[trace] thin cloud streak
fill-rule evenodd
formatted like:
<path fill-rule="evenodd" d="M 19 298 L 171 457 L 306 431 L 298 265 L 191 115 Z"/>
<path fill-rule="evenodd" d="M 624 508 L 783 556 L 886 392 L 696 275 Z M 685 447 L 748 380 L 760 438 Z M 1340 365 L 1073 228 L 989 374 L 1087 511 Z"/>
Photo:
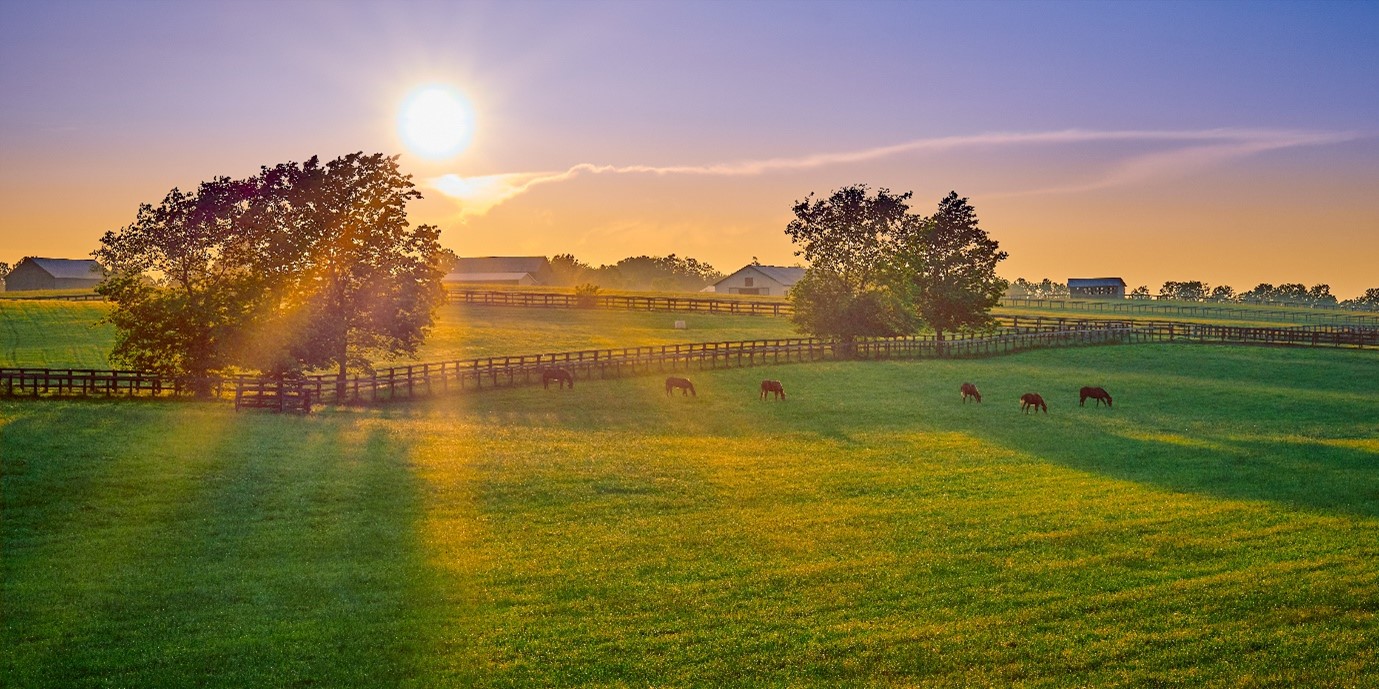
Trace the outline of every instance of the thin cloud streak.
<path fill-rule="evenodd" d="M 918 139 L 897 144 L 859 150 L 696 166 L 600 165 L 582 162 L 563 171 L 510 173 L 471 177 L 448 174 L 428 180 L 433 188 L 461 203 L 461 216 L 483 215 L 493 208 L 540 185 L 563 182 L 585 174 L 626 174 L 714 176 L 758 176 L 775 172 L 793 172 L 836 165 L 860 163 L 906 154 L 970 148 L 1042 145 L 1065 145 L 1107 142 L 1132 142 L 1178 144 L 1178 148 L 1130 157 L 1098 178 L 1074 185 L 1002 192 L 991 196 L 1014 196 L 1079 192 L 1126 185 L 1211 166 L 1231 159 L 1284 148 L 1332 144 L 1361 138 L 1356 133 L 1257 129 L 1215 129 L 1178 131 L 1129 130 L 1109 131 L 1070 130 L 1026 133 L 998 133 Z"/>

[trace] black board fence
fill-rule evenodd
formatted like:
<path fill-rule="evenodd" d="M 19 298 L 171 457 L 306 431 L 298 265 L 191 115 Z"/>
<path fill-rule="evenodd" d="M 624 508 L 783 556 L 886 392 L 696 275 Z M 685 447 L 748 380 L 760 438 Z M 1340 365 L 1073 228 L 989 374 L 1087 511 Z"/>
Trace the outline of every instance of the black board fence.
<path fill-rule="evenodd" d="M 234 397 L 243 406 L 307 408 L 313 403 L 371 403 L 456 392 L 539 384 L 546 368 L 566 368 L 578 381 L 687 371 L 847 359 L 955 358 L 996 356 L 1043 348 L 1157 342 L 1205 343 L 1379 349 L 1379 328 L 1341 327 L 1258 328 L 1167 322 L 1115 321 L 1021 318 L 992 333 L 963 335 L 939 340 L 933 336 L 865 338 L 848 344 L 811 337 L 683 344 L 497 357 L 395 366 L 347 377 L 342 392 L 334 375 L 310 375 L 285 382 L 253 377 L 234 377 L 203 381 L 179 380 L 148 372 L 63 369 L 0 368 L 0 394 L 13 397 L 86 396 L 186 396 L 201 388 L 218 397 Z"/>
<path fill-rule="evenodd" d="M 708 297 L 601 295 L 582 295 L 535 292 L 460 289 L 451 288 L 447 294 L 452 303 L 539 308 L 592 308 L 622 310 L 773 316 L 787 316 L 793 313 L 793 306 L 787 301 L 757 301 Z"/>

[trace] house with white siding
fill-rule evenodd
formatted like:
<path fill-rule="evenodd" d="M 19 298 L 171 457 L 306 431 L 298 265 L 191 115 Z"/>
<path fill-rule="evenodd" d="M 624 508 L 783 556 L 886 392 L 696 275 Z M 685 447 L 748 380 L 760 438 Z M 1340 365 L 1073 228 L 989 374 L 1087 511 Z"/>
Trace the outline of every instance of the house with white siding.
<path fill-rule="evenodd" d="M 744 267 L 713 284 L 707 291 L 723 294 L 755 295 L 766 296 L 784 296 L 804 275 L 806 269 L 801 267 L 770 266 L 753 264 Z"/>

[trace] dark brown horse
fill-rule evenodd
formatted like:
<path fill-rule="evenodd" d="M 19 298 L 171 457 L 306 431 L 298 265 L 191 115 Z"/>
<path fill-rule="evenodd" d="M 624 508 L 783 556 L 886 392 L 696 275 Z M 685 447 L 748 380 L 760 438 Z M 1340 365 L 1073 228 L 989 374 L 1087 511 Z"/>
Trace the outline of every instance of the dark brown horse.
<path fill-rule="evenodd" d="M 774 394 L 775 399 L 781 400 L 785 399 L 786 395 L 781 382 L 776 380 L 763 380 L 760 384 L 760 399 L 765 400 L 769 394 Z"/>
<path fill-rule="evenodd" d="M 1112 397 L 1102 387 L 1082 387 L 1080 390 L 1080 406 L 1085 406 L 1085 400 L 1091 398 L 1096 400 L 1098 406 L 1104 401 L 1107 407 L 1112 407 Z"/>
<path fill-rule="evenodd" d="M 1041 409 L 1047 414 L 1047 407 L 1043 397 L 1036 393 L 1025 393 L 1020 398 L 1022 412 L 1027 413 L 1031 410 L 1037 411 Z"/>
<path fill-rule="evenodd" d="M 981 395 L 976 386 L 970 383 L 966 383 L 961 384 L 960 390 L 962 397 L 963 403 L 967 402 L 969 398 L 973 398 L 976 402 L 981 403 Z"/>
<path fill-rule="evenodd" d="M 681 389 L 682 396 L 689 395 L 698 396 L 692 383 L 688 379 L 677 377 L 668 377 L 665 381 L 665 389 L 666 395 L 671 395 L 674 389 Z"/>
<path fill-rule="evenodd" d="M 572 390 L 574 383 L 574 376 L 569 370 L 561 368 L 547 368 L 542 373 L 543 389 L 548 389 L 550 382 L 554 381 L 558 383 L 559 389 L 564 389 L 567 384 Z"/>

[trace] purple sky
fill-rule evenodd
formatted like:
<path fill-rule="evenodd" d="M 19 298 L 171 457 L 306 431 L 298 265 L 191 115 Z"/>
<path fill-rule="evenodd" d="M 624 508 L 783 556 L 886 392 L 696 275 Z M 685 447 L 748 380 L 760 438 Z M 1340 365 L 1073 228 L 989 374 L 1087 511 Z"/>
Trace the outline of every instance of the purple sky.
<path fill-rule="evenodd" d="M 783 230 L 794 200 L 856 182 L 916 192 L 915 208 L 927 213 L 950 188 L 971 199 L 985 228 L 1012 254 L 1001 273 L 1029 278 L 1122 275 L 1132 286 L 1193 278 L 1246 290 L 1259 282 L 1326 282 L 1343 298 L 1379 284 L 1379 37 L 1379 3 L 701 2 L 85 2 L 0 0 L 0 261 L 29 255 L 82 257 L 94 249 L 102 232 L 131 222 L 137 206 L 217 175 L 250 176 L 260 165 L 361 151 L 397 152 L 428 198 L 412 207 L 413 221 L 441 224 L 444 243 L 464 255 L 573 253 L 596 264 L 638 254 L 695 256 L 729 272 L 755 256 L 770 264 L 796 261 Z M 407 150 L 395 122 L 407 92 L 424 83 L 445 83 L 464 92 L 475 108 L 472 145 L 452 159 L 431 162 Z"/>

